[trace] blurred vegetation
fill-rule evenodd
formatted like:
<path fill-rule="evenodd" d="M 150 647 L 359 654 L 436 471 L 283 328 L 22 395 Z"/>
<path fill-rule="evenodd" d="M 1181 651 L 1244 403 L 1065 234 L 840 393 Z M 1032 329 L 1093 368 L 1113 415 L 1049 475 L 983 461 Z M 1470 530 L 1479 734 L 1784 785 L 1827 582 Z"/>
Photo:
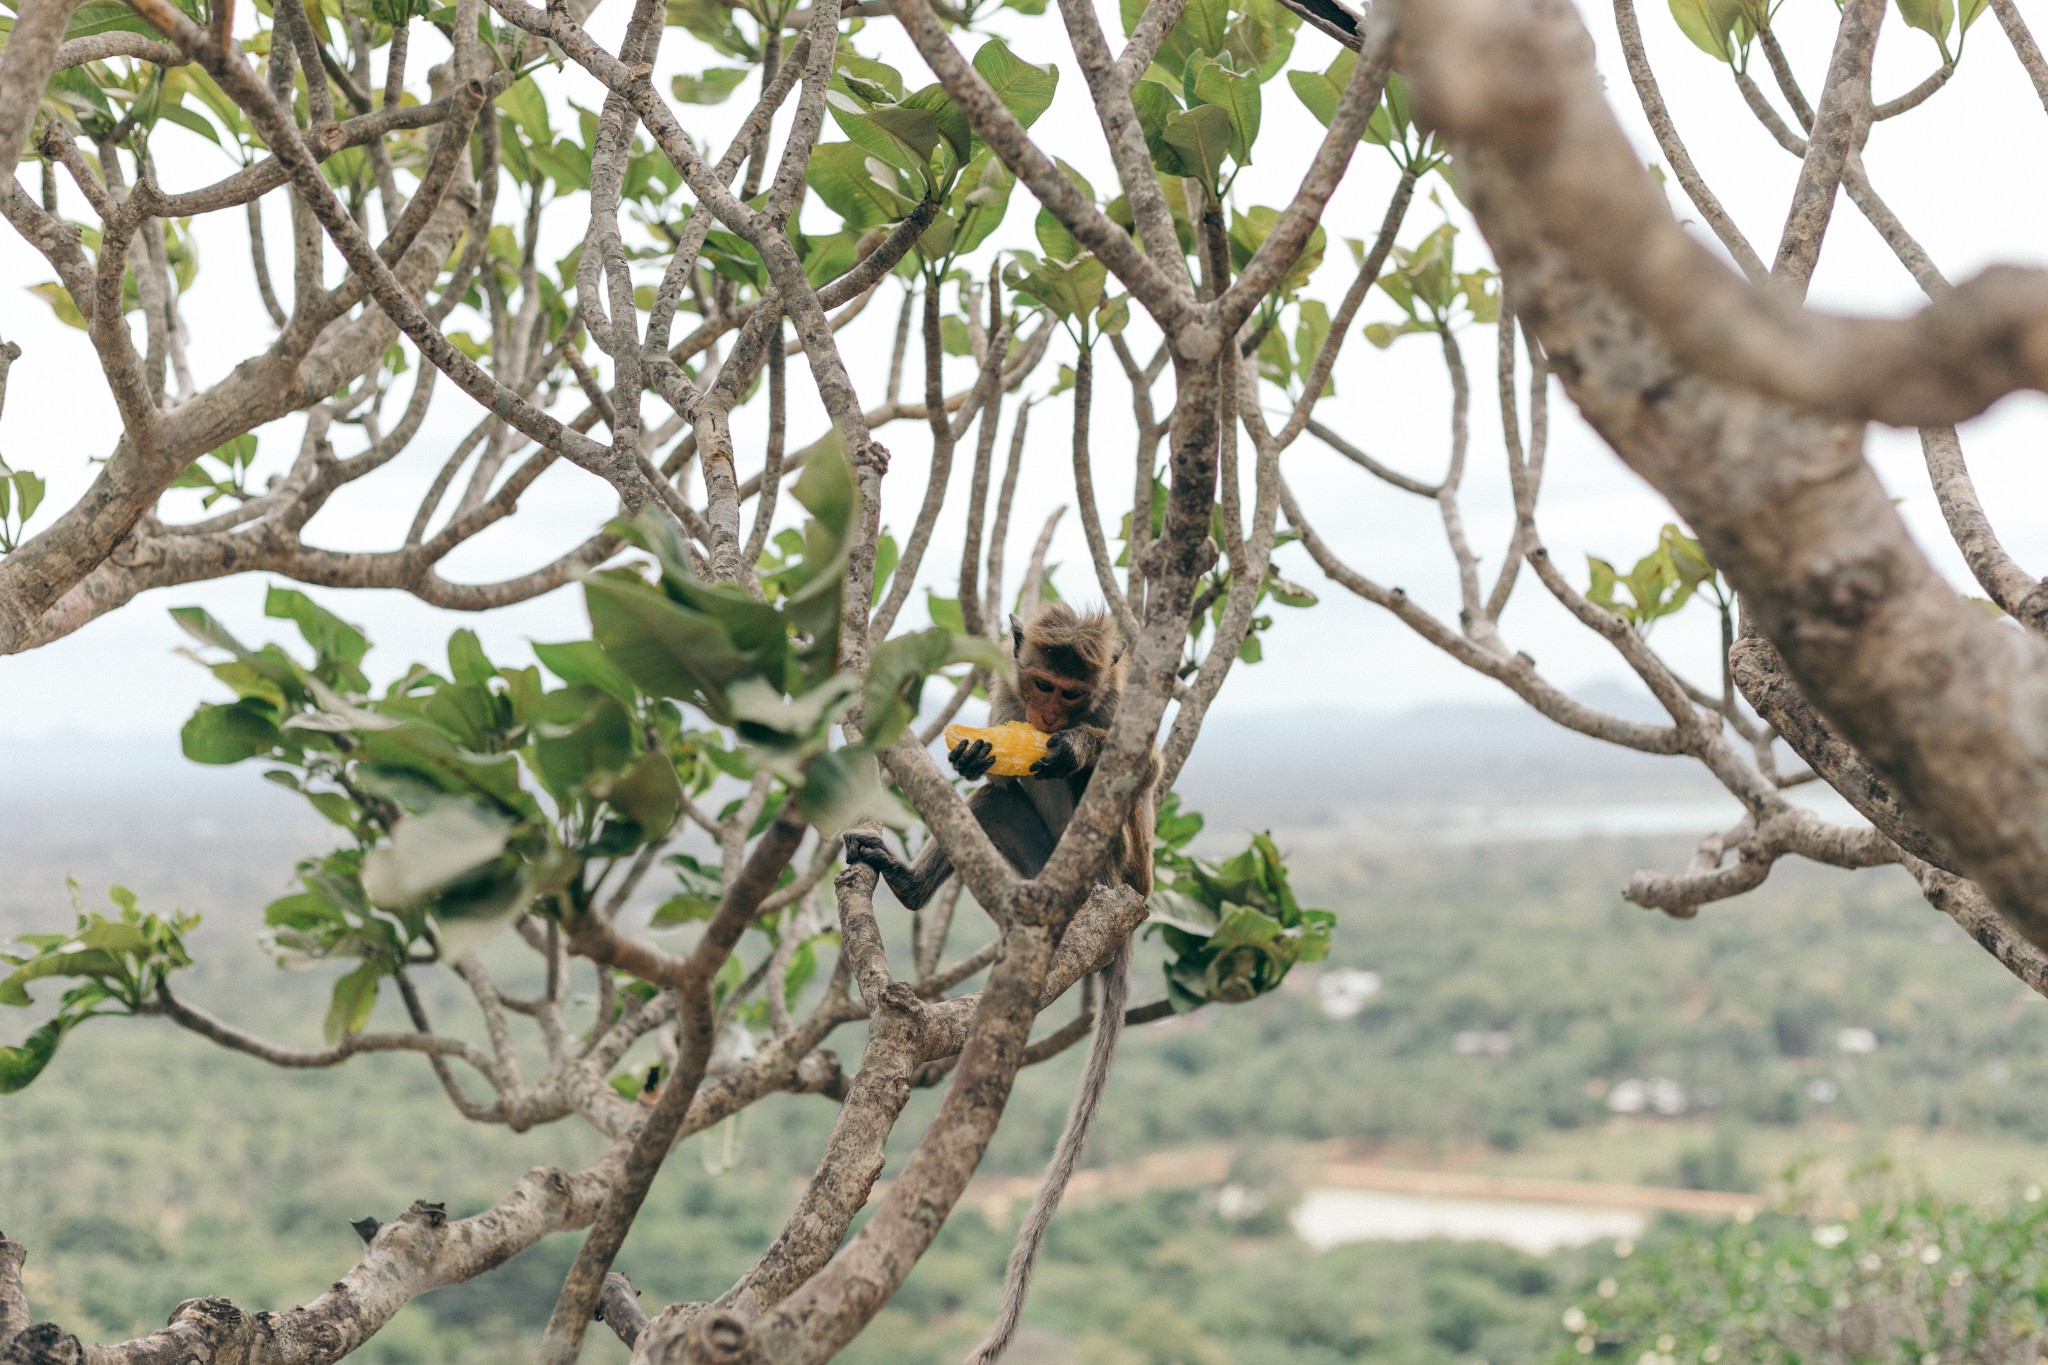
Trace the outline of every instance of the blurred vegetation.
<path fill-rule="evenodd" d="M 1135 1030 L 1127 1039 L 1089 1160 L 1117 1164 L 1161 1148 L 1226 1143 L 1239 1153 L 1231 1176 L 1255 1196 L 1224 1218 L 1213 1189 L 1155 1190 L 1121 1202 L 1075 1202 L 1055 1224 L 1016 1362 L 1534 1362 L 1577 1347 L 1561 1316 L 1572 1305 L 1600 1319 L 1599 1349 L 1636 1359 L 1680 1326 L 1613 1315 L 1616 1304 L 1657 1304 L 1652 1267 L 1689 1275 L 1725 1241 L 1770 1280 L 1781 1257 L 1807 1276 L 1815 1222 L 1789 1219 L 1712 1230 L 1664 1223 L 1623 1263 L 1605 1246 L 1543 1260 L 1485 1245 L 1364 1245 L 1311 1254 L 1285 1226 L 1298 1143 L 1346 1138 L 1395 1163 L 1443 1157 L 1520 1172 L 1756 1189 L 1806 1145 L 1877 1150 L 1927 1136 L 2027 1153 L 2048 1131 L 2048 1010 L 1918 898 L 1904 878 L 1785 867 L 1763 891 L 1680 924 L 1623 904 L 1617 890 L 1630 868 L 1681 855 L 1676 848 L 1616 842 L 1292 855 L 1294 891 L 1341 916 L 1328 965 L 1377 971 L 1383 987 L 1350 1019 L 1325 1016 L 1308 965 L 1256 1002 Z M 460 1122 L 417 1057 L 369 1056 L 327 1073 L 282 1073 L 150 1021 L 108 1020 L 77 1028 L 56 1071 L 0 1105 L 0 1226 L 27 1243 L 34 1310 L 104 1340 L 154 1328 L 181 1299 L 210 1293 L 269 1308 L 314 1295 L 358 1254 L 348 1221 L 430 1197 L 473 1212 L 531 1164 L 587 1162 L 599 1141 L 569 1122 L 519 1136 Z M 715 1295 L 753 1259 L 791 1206 L 830 1121 L 817 1097 L 777 1097 L 747 1112 L 730 1172 L 712 1176 L 728 1134 L 707 1133 L 670 1163 L 620 1260 L 651 1304 Z M 846 1358 L 859 1362 L 955 1361 L 986 1322 L 1012 1226 L 969 1207 L 953 1220 L 898 1299 Z M 366 1360 L 470 1362 L 526 1348 L 575 1249 L 555 1238 L 482 1281 L 425 1296 L 371 1344 Z M 311 1042 L 327 1003 L 322 974 L 279 974 L 253 946 L 259 902 L 246 894 L 207 911 L 185 979 L 192 999 L 288 1042 Z M 2043 1241 L 2025 1210 L 1965 1232 L 1967 1204 L 1896 1201 L 1852 1220 L 1847 1266 L 1896 1216 L 1944 1240 L 1943 1277 L 1982 1247 Z M 1080 1057 L 1027 1072 L 983 1170 L 1034 1174 L 1057 1133 Z M 1616 1118 L 1607 1102 L 1628 1079 L 1674 1081 L 1687 1113 Z M 1165 993 L 1163 949 L 1148 939 L 1133 988 L 1138 1001 Z M 1684 1313 L 1738 1311 L 1736 1293 L 1703 1281 Z M 921 1091 L 899 1131 L 915 1134 L 938 1096 Z M 1506 1035 L 1505 1051 L 1459 1051 L 1471 1033 Z M 957 950 L 978 944 L 987 926 L 964 912 Z M 1872 1051 L 1842 1051 L 1843 1029 L 1871 1031 Z M 891 944 L 907 944 L 907 916 L 883 915 Z M 438 1018 L 459 1016 L 454 991 L 428 999 Z M 608 1337 L 587 1358 L 624 1359 Z M 851 1056 L 857 1029 L 831 1043 Z"/>
<path fill-rule="evenodd" d="M 1982 1365 L 2037 1360 L 2048 1348 L 2048 1211 L 2035 1184 L 2007 1203 L 1983 1205 L 1902 1191 L 1894 1181 L 1871 1181 L 1867 1200 L 1840 1210 L 1792 1202 L 1784 1213 L 1708 1231 L 1669 1229 L 1601 1277 L 1559 1319 L 1573 1339 L 1555 1353 L 1556 1365 L 1595 1353 L 1665 1364 L 1675 1360 L 1785 1365 L 1813 1361 L 1851 1361 L 1882 1365 Z"/>

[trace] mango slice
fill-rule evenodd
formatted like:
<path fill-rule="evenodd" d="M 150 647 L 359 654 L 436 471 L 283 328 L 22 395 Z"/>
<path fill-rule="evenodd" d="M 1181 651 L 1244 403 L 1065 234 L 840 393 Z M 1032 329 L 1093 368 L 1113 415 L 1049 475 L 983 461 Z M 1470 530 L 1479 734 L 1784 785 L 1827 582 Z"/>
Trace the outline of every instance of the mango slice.
<path fill-rule="evenodd" d="M 1029 775 L 1032 764 L 1047 754 L 1048 736 L 1027 722 L 1015 721 L 991 727 L 974 727 L 956 724 L 947 726 L 942 737 L 948 752 L 963 742 L 985 740 L 993 747 L 994 761 L 988 772 L 994 775 L 1014 777 Z"/>

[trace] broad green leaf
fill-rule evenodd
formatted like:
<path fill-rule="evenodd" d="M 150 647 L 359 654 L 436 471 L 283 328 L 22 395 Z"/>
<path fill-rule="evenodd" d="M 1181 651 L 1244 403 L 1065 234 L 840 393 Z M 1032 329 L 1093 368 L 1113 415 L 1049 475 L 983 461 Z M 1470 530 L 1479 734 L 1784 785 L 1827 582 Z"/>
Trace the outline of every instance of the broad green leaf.
<path fill-rule="evenodd" d="M 462 751 L 435 728 L 423 722 L 406 722 L 384 728 L 358 731 L 360 753 L 369 763 L 396 769 L 452 794 L 484 796 L 508 811 L 529 812 L 534 799 L 522 789 L 516 757 L 510 754 L 483 755 Z"/>
<path fill-rule="evenodd" d="M 1680 28 L 1701 50 L 1721 61 L 1731 63 L 1738 52 L 1747 45 L 1750 31 L 1741 11 L 1741 0 L 1669 0 L 1672 15 Z"/>
<path fill-rule="evenodd" d="M 936 625 L 924 631 L 898 636 L 874 649 L 863 689 L 864 742 L 875 748 L 886 748 L 918 714 L 924 682 L 931 674 L 952 663 L 970 663 L 1001 676 L 1007 674 L 1008 656 L 997 644 L 985 638 L 957 634 Z"/>
<path fill-rule="evenodd" d="M 672 78 L 671 91 L 675 99 L 683 103 L 702 105 L 716 105 L 724 102 L 750 73 L 749 69 L 733 67 L 711 67 L 697 75 L 679 74 Z"/>
<path fill-rule="evenodd" d="M 869 103 L 901 101 L 907 88 L 898 70 L 887 63 L 864 56 L 853 49 L 850 43 L 842 42 L 834 53 L 835 79 L 855 88 L 868 87 L 863 96 Z"/>
<path fill-rule="evenodd" d="M 841 217 L 849 229 L 865 229 L 899 221 L 914 205 L 873 174 L 870 155 L 856 143 L 826 143 L 814 148 L 807 167 L 807 182 L 829 209 Z"/>
<path fill-rule="evenodd" d="M 1358 54 L 1348 49 L 1339 49 L 1336 59 L 1322 72 L 1288 72 L 1285 83 L 1294 86 L 1294 94 L 1323 127 L 1329 127 L 1329 122 L 1337 116 L 1337 100 L 1352 77 L 1352 68 L 1358 64 Z"/>
<path fill-rule="evenodd" d="M 236 763 L 271 751 L 282 743 L 274 707 L 259 698 L 247 697 L 227 705 L 202 704 L 180 730 L 181 748 L 188 760 L 205 764 L 220 765 Z"/>
<path fill-rule="evenodd" d="M 497 670 L 485 654 L 474 631 L 464 628 L 451 633 L 447 648 L 451 676 L 458 682 L 481 685 L 496 678 Z"/>
<path fill-rule="evenodd" d="M 64 1034 L 86 1016 L 59 1014 L 29 1034 L 20 1046 L 0 1046 L 0 1096 L 19 1092 L 36 1079 L 52 1060 Z"/>
<path fill-rule="evenodd" d="M 647 693 L 691 702 L 717 723 L 730 723 L 732 716 L 723 688 L 753 670 L 724 628 L 704 614 L 682 607 L 631 574 L 599 573 L 585 579 L 586 601 L 594 636 L 623 673 Z"/>
<path fill-rule="evenodd" d="M 916 151 L 921 158 L 928 158 L 939 144 L 943 136 L 937 117 L 930 111 L 902 104 L 878 106 L 867 115 L 874 123 Z"/>
<path fill-rule="evenodd" d="M 680 812 L 681 791 L 674 768 L 665 754 L 650 750 L 639 757 L 612 788 L 607 800 L 637 826 L 641 842 L 653 842 L 666 836 Z"/>
<path fill-rule="evenodd" d="M 545 99 L 533 77 L 529 75 L 517 81 L 497 99 L 497 108 L 512 120 L 519 130 L 534 143 L 544 145 L 552 142 L 554 136 Z"/>
<path fill-rule="evenodd" d="M 42 299 L 51 309 L 60 322 L 82 331 L 87 329 L 87 324 L 65 287 L 59 283 L 53 281 L 26 287 L 27 291 Z"/>
<path fill-rule="evenodd" d="M 970 163 L 957 182 L 948 203 L 948 213 L 959 224 L 951 250 L 956 254 L 963 255 L 980 246 L 1003 221 L 1016 182 L 1010 171 L 984 147 Z"/>
<path fill-rule="evenodd" d="M 367 639 L 361 631 L 318 605 L 300 591 L 273 586 L 267 591 L 264 609 L 265 616 L 294 621 L 303 639 L 322 657 L 335 659 L 351 665 L 360 665 L 369 647 Z"/>
<path fill-rule="evenodd" d="M 126 31 L 161 39 L 165 37 L 131 8 L 118 0 L 89 0 L 74 12 L 64 35 L 67 40 L 92 36 L 111 31 Z"/>
<path fill-rule="evenodd" d="M 323 1022 L 323 1035 L 330 1046 L 339 1043 L 343 1037 L 361 1032 L 367 1023 L 376 1003 L 383 966 L 372 961 L 365 961 L 335 982 L 329 1007 Z"/>
<path fill-rule="evenodd" d="M 1188 0 L 1176 29 L 1176 33 L 1185 33 L 1198 51 L 1212 57 L 1220 55 L 1225 49 L 1229 40 L 1229 0 Z"/>
<path fill-rule="evenodd" d="M 44 480 L 30 471 L 18 470 L 9 477 L 15 491 L 18 520 L 24 524 L 31 518 L 44 498 L 46 487 Z"/>
<path fill-rule="evenodd" d="M 905 97 L 899 107 L 929 113 L 954 155 L 956 166 L 965 166 L 973 154 L 973 135 L 967 118 L 940 84 L 933 83 Z"/>
<path fill-rule="evenodd" d="M 1034 225 L 1036 238 L 1048 259 L 1069 263 L 1082 255 L 1082 248 L 1065 225 L 1046 208 L 1041 207 L 1036 217 Z"/>
<path fill-rule="evenodd" d="M 503 853 L 513 823 L 494 812 L 460 800 L 443 802 L 422 813 L 400 819 L 393 830 L 389 844 L 369 850 L 363 857 L 361 880 L 373 904 L 387 908 L 404 908 L 476 871 Z"/>
<path fill-rule="evenodd" d="M 829 838 L 858 820 L 896 818 L 901 809 L 882 785 L 874 755 L 862 747 L 851 746 L 818 755 L 805 767 L 803 781 L 796 794 L 797 805 L 809 822 Z"/>
<path fill-rule="evenodd" d="M 1177 152 L 1195 177 L 1200 179 L 1213 196 L 1218 195 L 1221 169 L 1231 150 L 1233 131 L 1229 112 L 1214 105 L 1199 105 L 1192 109 L 1171 115 L 1167 120 L 1163 135 L 1165 142 Z"/>
<path fill-rule="evenodd" d="M 535 643 L 532 647 L 536 655 L 547 668 L 565 683 L 573 685 L 582 684 L 597 688 L 617 700 L 623 706 L 632 707 L 637 697 L 633 684 L 593 639 L 555 644 Z"/>
<path fill-rule="evenodd" d="M 1169 121 L 1181 113 L 1181 103 L 1170 89 L 1156 81 L 1140 80 L 1133 86 L 1131 96 L 1154 167 L 1163 176 L 1185 176 L 1193 173 L 1192 165 L 1165 136 Z"/>
<path fill-rule="evenodd" d="M 821 287 L 849 271 L 859 262 L 862 232 L 848 228 L 836 233 L 821 235 L 804 235 L 802 243 L 802 262 L 805 275 L 814 287 Z"/>
<path fill-rule="evenodd" d="M 632 758 L 633 728 L 629 714 L 616 700 L 594 687 L 579 685 L 546 694 L 535 729 L 531 764 L 558 801 L 567 802 L 597 774 L 616 773 L 626 768 Z"/>
<path fill-rule="evenodd" d="M 1908 26 L 1929 34 L 1945 52 L 1948 35 L 1956 19 L 1954 0 L 1894 0 L 1900 14 Z"/>
<path fill-rule="evenodd" d="M 1223 108 L 1230 118 L 1230 151 L 1239 165 L 1250 164 L 1251 149 L 1257 138 L 1261 119 L 1261 95 L 1258 81 L 1252 77 L 1233 74 L 1217 62 L 1199 65 L 1194 84 L 1194 97 L 1205 104 Z"/>
<path fill-rule="evenodd" d="M 927 588 L 927 602 L 928 614 L 935 626 L 946 629 L 949 633 L 960 634 L 966 631 L 960 603 L 956 598 L 940 598 L 931 590 Z"/>
<path fill-rule="evenodd" d="M 1003 40 L 996 37 L 983 44 L 971 61 L 1008 111 L 1027 129 L 1049 108 L 1056 92 L 1058 79 L 1057 68 L 1050 65 L 1042 67 L 1024 61 L 1013 53 Z"/>

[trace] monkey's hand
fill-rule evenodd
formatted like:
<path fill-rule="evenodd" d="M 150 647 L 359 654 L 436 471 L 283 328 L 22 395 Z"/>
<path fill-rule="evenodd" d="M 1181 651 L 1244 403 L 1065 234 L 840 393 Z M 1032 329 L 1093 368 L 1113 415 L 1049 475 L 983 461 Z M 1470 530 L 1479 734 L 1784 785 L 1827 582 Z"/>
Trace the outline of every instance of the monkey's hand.
<path fill-rule="evenodd" d="M 956 771 L 963 777 L 971 781 L 984 777 L 995 760 L 993 746 L 986 740 L 977 739 L 963 742 L 949 751 L 949 760 Z"/>
<path fill-rule="evenodd" d="M 1046 755 L 1034 763 L 1030 770 L 1031 776 L 1042 779 L 1057 779 L 1072 776 L 1084 767 L 1075 730 L 1063 730 L 1048 736 Z"/>
<path fill-rule="evenodd" d="M 852 830 L 843 835 L 845 860 L 850 865 L 865 865 L 883 871 L 896 865 L 898 860 L 890 853 L 878 834 Z"/>

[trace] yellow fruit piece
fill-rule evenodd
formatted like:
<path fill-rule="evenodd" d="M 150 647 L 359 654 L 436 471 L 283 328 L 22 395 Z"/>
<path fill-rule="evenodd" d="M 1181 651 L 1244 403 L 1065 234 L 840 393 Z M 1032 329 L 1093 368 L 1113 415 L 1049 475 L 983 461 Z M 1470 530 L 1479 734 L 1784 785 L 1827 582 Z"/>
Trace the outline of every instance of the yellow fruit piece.
<path fill-rule="evenodd" d="M 994 775 L 1015 777 L 1028 775 L 1033 764 L 1046 755 L 1048 736 L 1027 722 L 1018 721 L 985 728 L 954 724 L 946 727 L 943 737 L 948 752 L 962 743 L 977 740 L 986 740 L 992 747 L 995 757 L 988 772 Z"/>

